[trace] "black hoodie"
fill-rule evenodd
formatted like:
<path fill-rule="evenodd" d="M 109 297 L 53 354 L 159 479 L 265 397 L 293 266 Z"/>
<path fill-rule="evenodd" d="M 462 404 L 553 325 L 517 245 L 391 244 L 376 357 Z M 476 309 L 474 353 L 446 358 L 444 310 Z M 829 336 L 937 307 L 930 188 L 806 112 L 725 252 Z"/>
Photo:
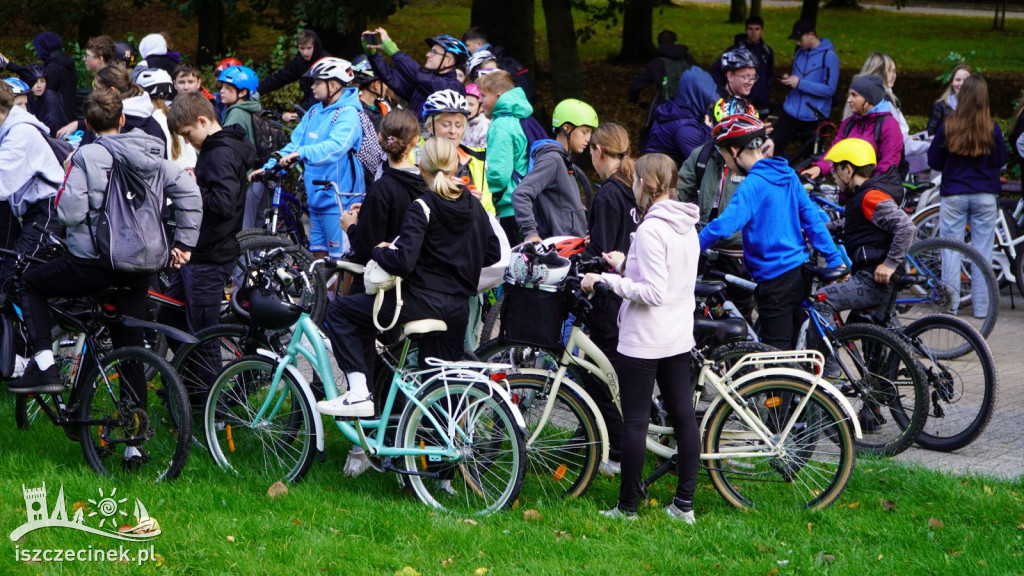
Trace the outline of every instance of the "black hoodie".
<path fill-rule="evenodd" d="M 307 62 L 298 51 L 292 61 L 260 82 L 257 91 L 262 95 L 275 91 L 293 82 L 298 81 L 302 92 L 302 107 L 308 110 L 317 102 L 313 96 L 312 89 L 313 79 L 302 75 L 319 59 L 330 55 L 323 49 L 319 36 L 311 32 L 314 43 L 314 49 L 311 57 Z"/>
<path fill-rule="evenodd" d="M 635 196 L 631 188 L 618 178 L 611 177 L 599 185 L 592 204 L 587 216 L 590 241 L 583 254 L 588 257 L 599 256 L 603 253 L 618 251 L 627 253 L 630 246 L 632 235 L 637 229 L 640 219 Z"/>
<path fill-rule="evenodd" d="M 76 107 L 77 73 L 74 62 L 71 57 L 64 52 L 61 39 L 58 35 L 49 30 L 38 35 L 32 40 L 38 57 L 43 61 L 48 90 L 52 90 L 61 95 L 63 107 L 67 118 L 77 118 Z"/>
<path fill-rule="evenodd" d="M 633 81 L 629 88 L 628 95 L 628 102 L 637 103 L 640 94 L 648 85 L 660 86 L 666 74 L 666 64 L 665 59 L 680 61 L 680 73 L 697 64 L 688 53 L 688 45 L 664 43 L 658 46 L 655 57 L 651 59 Z M 668 79 L 668 86 L 674 88 L 678 82 L 678 77 Z"/>
<path fill-rule="evenodd" d="M 247 171 L 255 161 L 255 148 L 240 125 L 231 125 L 207 137 L 203 143 L 195 169 L 195 175 L 203 200 L 203 217 L 197 244 L 192 254 L 191 263 L 226 264 L 238 258 L 240 251 L 235 235 L 241 230 L 246 196 Z"/>
<path fill-rule="evenodd" d="M 364 265 L 369 259 L 372 249 L 381 242 L 394 240 L 401 232 L 402 225 L 407 211 L 412 202 L 429 191 L 426 184 L 418 171 L 412 172 L 385 166 L 381 178 L 372 184 L 359 211 L 358 222 L 349 228 L 348 232 L 353 254 L 351 260 Z"/>
<path fill-rule="evenodd" d="M 457 200 L 445 200 L 432 191 L 421 196 L 429 209 L 429 217 L 418 202 L 409 208 L 403 223 L 400 236 L 391 249 L 387 247 L 373 248 L 371 257 L 387 271 L 405 279 L 404 285 L 420 294 L 424 291 L 465 298 L 476 294 L 481 270 L 500 259 L 500 245 L 482 204 L 465 189 Z"/>

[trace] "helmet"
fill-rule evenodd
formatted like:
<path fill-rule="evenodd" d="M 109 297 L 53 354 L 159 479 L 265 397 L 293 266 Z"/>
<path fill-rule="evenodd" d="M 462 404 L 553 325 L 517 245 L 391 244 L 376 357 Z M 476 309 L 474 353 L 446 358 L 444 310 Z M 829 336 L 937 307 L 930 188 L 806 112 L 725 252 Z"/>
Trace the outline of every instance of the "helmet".
<path fill-rule="evenodd" d="M 552 128 L 558 128 L 565 123 L 569 123 L 575 126 L 589 126 L 593 128 L 597 128 L 599 123 L 597 113 L 591 106 L 580 100 L 576 99 L 567 99 L 562 101 L 555 107 L 552 117 Z"/>
<path fill-rule="evenodd" d="M 254 70 L 245 66 L 235 65 L 227 68 L 220 73 L 217 81 L 234 86 L 238 90 L 247 89 L 251 98 L 257 90 L 259 83 L 258 77 Z"/>
<path fill-rule="evenodd" d="M 746 115 L 758 117 L 757 109 L 744 98 L 737 96 L 719 99 L 714 105 L 714 119 L 715 123 L 719 123 L 724 118 L 728 116 L 739 115 Z"/>
<path fill-rule="evenodd" d="M 325 57 L 316 61 L 303 76 L 323 80 L 336 80 L 345 85 L 354 79 L 354 71 L 351 63 L 343 59 L 334 57 Z"/>
<path fill-rule="evenodd" d="M 737 48 L 724 52 L 720 59 L 720 65 L 723 72 L 732 71 L 744 68 L 757 68 L 760 64 L 758 58 L 751 52 L 743 48 Z"/>
<path fill-rule="evenodd" d="M 25 82 L 18 78 L 10 77 L 2 79 L 10 88 L 15 96 L 27 94 L 30 92 L 30 87 Z"/>
<path fill-rule="evenodd" d="M 45 70 L 42 64 L 37 63 L 33 63 L 26 66 L 24 69 L 26 73 L 26 77 L 30 77 L 35 79 L 42 78 L 46 77 Z"/>
<path fill-rule="evenodd" d="M 135 82 L 141 86 L 150 96 L 167 100 L 174 94 L 173 82 L 170 76 L 165 70 L 157 68 L 144 68 L 138 75 Z"/>
<path fill-rule="evenodd" d="M 426 39 L 426 43 L 431 47 L 435 45 L 440 46 L 444 51 L 452 54 L 456 61 L 456 65 L 461 65 L 465 63 L 470 55 L 468 50 L 463 42 L 450 35 L 442 35 Z"/>
<path fill-rule="evenodd" d="M 230 67 L 235 66 L 241 66 L 244 64 L 237 59 L 233 57 L 227 57 L 220 61 L 215 69 L 215 74 L 219 76 L 223 71 Z"/>
<path fill-rule="evenodd" d="M 139 53 L 133 45 L 126 41 L 118 41 L 115 45 L 115 58 L 121 62 L 127 67 L 133 67 L 135 64 Z"/>
<path fill-rule="evenodd" d="M 724 117 L 714 128 L 712 134 L 717 147 L 758 148 L 763 144 L 766 137 L 766 126 L 757 118 L 743 113 Z"/>
<path fill-rule="evenodd" d="M 247 280 L 235 292 L 231 300 L 233 309 L 241 313 L 242 317 L 247 317 L 251 324 L 267 330 L 282 330 L 293 326 L 298 320 L 301 315 L 301 309 L 280 296 L 264 279 L 260 285 Z"/>
<path fill-rule="evenodd" d="M 352 66 L 356 83 L 361 86 L 376 80 L 376 76 L 368 59 L 365 54 L 360 54 L 352 60 Z"/>
<path fill-rule="evenodd" d="M 496 58 L 492 52 L 486 49 L 481 49 L 470 56 L 465 66 L 471 75 L 476 68 L 485 62 L 490 61 L 496 61 Z M 487 73 L 491 72 L 490 69 Z M 482 70 L 481 73 L 485 73 Z"/>
<path fill-rule="evenodd" d="M 512 249 L 508 265 L 505 272 L 504 278 L 507 283 L 521 286 L 530 285 L 553 292 L 567 277 L 571 267 L 570 261 L 560 255 L 554 250 L 548 251 L 540 243 L 525 243 Z"/>
<path fill-rule="evenodd" d="M 825 160 L 835 163 L 842 162 L 848 162 L 857 167 L 873 165 L 877 163 L 875 150 L 871 144 L 863 139 L 855 138 L 846 138 L 834 144 L 825 157 Z"/>
<path fill-rule="evenodd" d="M 465 86 L 466 94 L 468 96 L 474 96 L 478 98 L 478 99 L 482 99 L 482 94 L 479 87 L 476 83 L 470 83 Z"/>
<path fill-rule="evenodd" d="M 421 117 L 424 121 L 428 118 L 435 115 L 447 113 L 456 113 L 468 116 L 470 112 L 467 101 L 463 95 L 456 91 L 451 89 L 446 89 L 432 93 L 425 101 L 422 108 Z"/>

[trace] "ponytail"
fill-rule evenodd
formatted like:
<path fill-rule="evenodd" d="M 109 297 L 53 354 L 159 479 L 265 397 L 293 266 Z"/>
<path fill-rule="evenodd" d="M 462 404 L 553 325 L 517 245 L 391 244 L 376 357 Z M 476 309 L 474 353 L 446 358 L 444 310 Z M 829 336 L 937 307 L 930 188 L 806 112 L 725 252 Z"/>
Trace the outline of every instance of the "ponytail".
<path fill-rule="evenodd" d="M 457 184 L 452 179 L 458 167 L 458 153 L 456 145 L 446 138 L 438 137 L 431 137 L 425 141 L 420 154 L 420 169 L 424 180 L 433 192 L 448 200 L 453 200 L 460 197 L 463 189 Z"/>

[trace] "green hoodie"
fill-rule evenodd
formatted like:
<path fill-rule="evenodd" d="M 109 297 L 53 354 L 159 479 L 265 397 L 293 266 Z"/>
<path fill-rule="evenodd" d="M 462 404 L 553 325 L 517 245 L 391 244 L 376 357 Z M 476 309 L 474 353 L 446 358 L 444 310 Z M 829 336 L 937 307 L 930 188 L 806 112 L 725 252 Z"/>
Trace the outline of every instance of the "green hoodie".
<path fill-rule="evenodd" d="M 258 101 L 248 100 L 244 100 L 232 105 L 227 108 L 224 119 L 223 126 L 227 126 L 237 124 L 241 126 L 245 132 L 250 142 L 255 145 L 254 130 L 252 118 L 252 114 L 261 112 L 261 106 Z"/>
<path fill-rule="evenodd" d="M 532 115 L 533 109 L 522 89 L 518 87 L 501 95 L 496 102 L 491 116 L 492 122 L 487 133 L 487 158 L 486 177 L 493 199 L 498 218 L 513 216 L 514 212 L 511 203 L 512 192 L 527 170 L 529 157 L 528 143 L 519 121 Z"/>

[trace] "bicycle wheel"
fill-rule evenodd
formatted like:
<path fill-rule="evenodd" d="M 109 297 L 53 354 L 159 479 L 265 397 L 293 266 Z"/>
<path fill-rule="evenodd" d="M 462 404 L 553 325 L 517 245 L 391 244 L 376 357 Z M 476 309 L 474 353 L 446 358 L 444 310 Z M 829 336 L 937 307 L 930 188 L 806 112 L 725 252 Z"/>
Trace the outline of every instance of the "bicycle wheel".
<path fill-rule="evenodd" d="M 998 388 L 998 372 L 990 349 L 982 336 L 967 323 L 959 319 L 943 315 L 933 315 L 919 320 L 904 329 L 904 333 L 913 341 L 930 383 L 929 414 L 924 427 L 916 442 L 927 450 L 952 451 L 966 446 L 975 440 L 985 429 L 995 408 Z M 954 356 L 944 352 L 961 349 L 965 351 Z"/>
<path fill-rule="evenodd" d="M 315 414 L 299 385 L 286 370 L 275 384 L 274 377 L 277 363 L 261 356 L 245 356 L 228 366 L 211 386 L 204 414 L 204 432 L 210 455 L 219 466 L 244 476 L 259 475 L 271 480 L 298 482 L 310 468 L 315 451 Z"/>
<path fill-rule="evenodd" d="M 947 238 L 931 238 L 915 242 L 909 250 L 907 272 L 925 276 L 929 279 L 925 286 L 913 286 L 898 295 L 897 309 L 902 324 L 908 324 L 928 314 L 955 312 L 970 303 L 974 315 L 963 318 L 985 336 L 989 336 L 998 318 L 1000 301 L 997 282 L 990 264 L 972 247 L 960 241 Z M 976 302 L 982 302 L 980 310 Z"/>
<path fill-rule="evenodd" d="M 1016 247 L 1016 255 L 1013 263 L 1015 280 L 1017 286 L 1023 295 L 1024 293 L 1024 244 L 1018 244 Z"/>
<path fill-rule="evenodd" d="M 499 339 L 501 326 L 501 310 L 504 303 L 504 293 L 502 293 L 488 311 L 484 318 L 482 325 L 480 340 L 480 349 Z"/>
<path fill-rule="evenodd" d="M 410 486 L 418 498 L 427 505 L 461 515 L 486 514 L 509 507 L 517 499 L 524 480 L 526 461 L 526 444 L 511 409 L 486 383 L 451 382 L 440 380 L 427 386 L 416 394 L 421 406 L 409 402 L 400 418 L 398 433 L 400 447 L 407 450 L 448 449 L 447 436 L 456 456 L 439 456 L 407 455 L 402 458 Z"/>
<path fill-rule="evenodd" d="M 288 248 L 288 250 L 275 256 L 273 265 L 283 264 L 295 270 L 297 276 L 299 272 L 307 272 L 314 259 L 307 249 L 296 245 L 290 239 L 277 236 L 265 235 L 257 235 L 242 238 L 239 243 L 242 254 L 239 260 L 240 266 L 247 266 L 259 259 L 265 252 L 278 248 Z M 310 315 L 316 325 L 321 325 L 328 304 L 326 279 L 321 269 L 317 269 L 310 279 L 314 290 L 313 298 Z M 292 291 L 289 295 L 293 303 L 298 303 L 301 297 L 301 287 L 297 283 L 288 289 Z"/>
<path fill-rule="evenodd" d="M 937 204 L 933 204 L 923 208 L 912 216 L 912 220 L 917 228 L 917 239 L 921 240 L 931 238 L 935 238 L 940 236 L 939 218 L 941 205 Z"/>
<path fill-rule="evenodd" d="M 101 359 L 99 369 L 93 369 L 76 384 L 82 386 L 78 420 L 85 423 L 80 427 L 80 439 L 85 459 L 95 471 L 121 479 L 141 477 L 152 481 L 169 481 L 177 478 L 186 462 L 191 444 L 191 420 L 188 415 L 188 406 L 183 387 L 176 373 L 167 361 L 147 349 L 127 347 L 117 350 Z M 128 462 L 126 452 L 131 447 L 142 453 L 138 461 Z"/>
<path fill-rule="evenodd" d="M 854 467 L 856 450 L 849 417 L 830 396 L 819 389 L 813 389 L 804 381 L 774 377 L 747 383 L 736 391 L 745 407 L 765 425 L 771 434 L 767 443 L 726 401 L 718 404 L 710 416 L 704 434 L 703 451 L 705 456 L 729 455 L 723 458 L 704 461 L 713 485 L 730 504 L 743 509 L 773 505 L 786 504 L 818 510 L 831 505 L 844 491 Z M 804 398 L 806 403 L 798 409 Z"/>
<path fill-rule="evenodd" d="M 856 441 L 858 449 L 866 453 L 893 456 L 906 450 L 917 438 L 927 418 L 928 382 L 922 366 L 908 346 L 883 327 L 867 324 L 851 323 L 836 329 L 832 334 L 835 347 L 834 357 L 841 370 L 839 377 L 845 380 L 838 383 L 839 388 L 847 395 L 860 420 L 863 438 Z"/>
<path fill-rule="evenodd" d="M 75 352 L 77 341 L 77 336 L 58 325 L 51 329 L 52 350 L 61 380 L 68 389 L 72 388 L 80 359 L 75 359 Z M 18 428 L 25 430 L 29 429 L 41 418 L 47 418 L 39 402 L 46 402 L 35 395 L 15 394 L 15 421 Z M 78 431 L 68 426 L 65 430 L 66 435 L 74 441 L 78 442 Z"/>
<path fill-rule="evenodd" d="M 550 417 L 537 439 L 527 445 L 527 470 L 530 474 L 530 486 L 536 486 L 544 496 L 577 497 L 586 492 L 596 475 L 601 457 L 601 441 L 597 417 L 579 394 L 566 386 L 560 386 L 552 399 L 551 381 L 554 375 L 509 374 L 508 381 L 513 400 L 525 419 L 527 441 L 536 431 L 538 423 L 550 403 Z"/>
<path fill-rule="evenodd" d="M 478 359 L 483 362 L 499 364 L 508 364 L 520 369 L 529 368 L 547 370 L 552 373 L 558 370 L 560 360 L 563 350 L 522 344 L 516 344 L 500 340 L 495 340 L 480 346 L 475 353 Z M 583 384 L 583 376 L 576 364 L 567 366 L 566 377 L 578 384 Z"/>

